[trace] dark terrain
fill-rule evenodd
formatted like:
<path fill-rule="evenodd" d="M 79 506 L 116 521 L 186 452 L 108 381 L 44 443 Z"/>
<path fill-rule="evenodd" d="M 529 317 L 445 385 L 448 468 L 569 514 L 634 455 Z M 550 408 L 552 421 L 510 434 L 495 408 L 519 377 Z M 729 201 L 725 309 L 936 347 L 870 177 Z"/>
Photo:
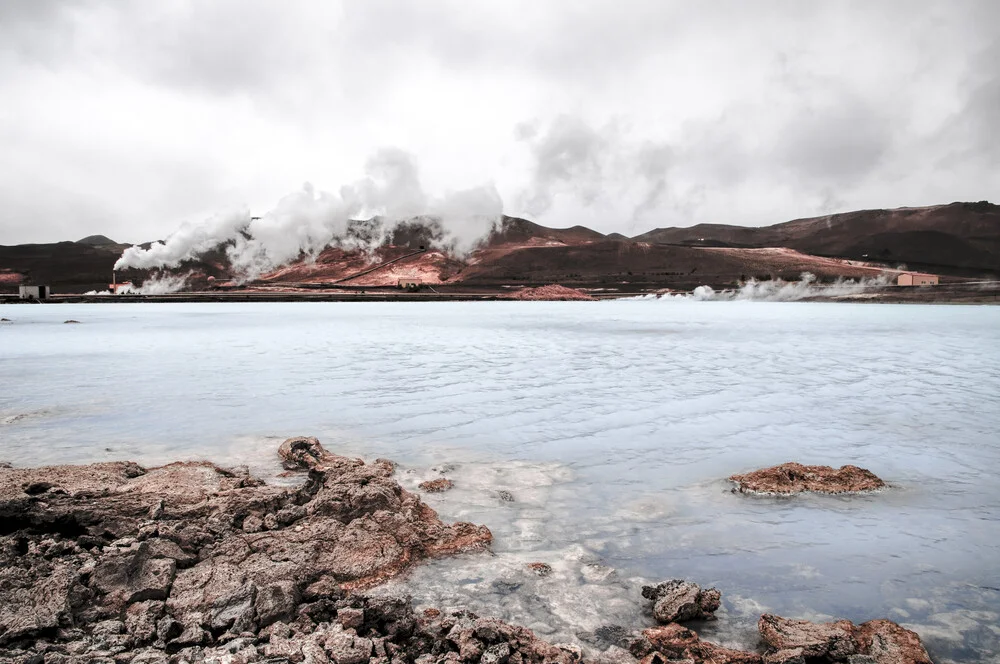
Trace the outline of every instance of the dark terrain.
<path fill-rule="evenodd" d="M 630 239 L 616 233 L 605 235 L 581 226 L 554 230 L 520 218 L 504 217 L 501 227 L 462 260 L 431 248 L 437 233 L 432 222 L 420 218 L 399 226 L 375 253 L 384 267 L 368 272 L 373 263 L 366 253 L 330 247 L 312 260 L 303 258 L 245 285 L 273 288 L 389 287 L 406 278 L 452 290 L 495 291 L 504 287 L 557 283 L 583 288 L 640 292 L 667 288 L 688 290 L 704 284 L 719 288 L 731 287 L 750 278 L 796 280 L 804 272 L 812 272 L 822 281 L 876 277 L 885 269 L 914 269 L 942 275 L 942 282 L 1000 278 L 1000 207 L 985 201 L 926 207 L 860 211 L 792 221 L 758 228 L 718 224 L 656 229 Z M 107 289 L 114 263 L 127 246 L 98 235 L 73 242 L 0 246 L 0 293 L 16 293 L 18 284 L 49 284 L 57 294 Z M 223 245 L 170 271 L 189 275 L 188 290 L 203 290 L 234 278 Z M 117 280 L 140 283 L 151 275 L 146 270 L 119 271 Z M 357 233 L 363 233 L 370 222 L 358 222 Z"/>

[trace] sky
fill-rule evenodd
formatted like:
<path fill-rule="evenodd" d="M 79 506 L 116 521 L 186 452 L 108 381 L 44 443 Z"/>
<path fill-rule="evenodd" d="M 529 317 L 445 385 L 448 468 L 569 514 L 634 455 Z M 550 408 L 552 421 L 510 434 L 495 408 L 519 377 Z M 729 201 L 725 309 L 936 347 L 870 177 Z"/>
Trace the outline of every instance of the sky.
<path fill-rule="evenodd" d="M 360 190 L 373 180 L 386 185 L 379 155 L 399 155 L 412 175 L 406 201 L 446 201 L 470 191 L 501 202 L 504 213 L 560 227 L 578 224 L 631 236 L 653 228 L 708 222 L 759 225 L 840 211 L 1000 198 L 1000 2 L 985 0 L 784 1 L 774 0 L 551 0 L 348 0 L 325 2 L 297 0 L 117 0 L 2 0 L 0 18 L 0 244 L 73 240 L 98 232 L 123 243 L 162 239 L 179 227 L 235 210 L 265 214 L 286 197 Z"/>

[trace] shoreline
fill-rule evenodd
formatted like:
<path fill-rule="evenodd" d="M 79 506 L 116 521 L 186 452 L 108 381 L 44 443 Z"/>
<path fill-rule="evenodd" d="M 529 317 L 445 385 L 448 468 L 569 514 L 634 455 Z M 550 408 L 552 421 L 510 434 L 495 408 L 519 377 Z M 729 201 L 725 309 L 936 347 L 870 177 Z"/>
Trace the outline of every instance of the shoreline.
<path fill-rule="evenodd" d="M 410 292 L 389 288 L 381 290 L 371 288 L 350 290 L 270 291 L 231 290 L 183 292 L 153 295 L 128 294 L 114 295 L 54 294 L 42 303 L 61 304 L 193 303 L 288 302 L 479 302 L 621 300 L 640 298 L 649 299 L 668 299 L 675 298 L 695 300 L 691 291 L 616 291 L 580 288 L 588 297 L 577 299 L 555 297 L 532 300 L 519 300 L 511 297 L 512 291 L 485 289 L 428 292 L 424 291 Z M 851 295 L 824 296 L 819 294 L 790 299 L 761 297 L 757 298 L 721 298 L 707 301 L 792 302 L 816 302 L 870 304 L 912 304 L 981 305 L 1000 304 L 1000 284 L 993 288 L 966 287 L 951 285 L 935 287 L 931 290 L 921 288 L 893 287 Z M 37 304 L 36 300 L 22 300 L 16 295 L 0 295 L 0 305 Z"/>
<path fill-rule="evenodd" d="M 674 594 L 641 588 L 641 595 L 652 600 L 657 623 L 601 628 L 602 650 L 547 643 L 525 628 L 460 610 L 446 615 L 433 607 L 416 616 L 409 598 L 364 595 L 363 591 L 405 574 L 420 561 L 462 553 L 487 556 L 492 535 L 484 525 L 441 523 L 436 512 L 392 479 L 396 465 L 383 459 L 369 463 L 329 453 L 313 438 L 291 438 L 280 445 L 279 454 L 288 473 L 302 480 L 296 487 L 269 486 L 243 469 L 226 470 L 207 462 L 182 462 L 149 469 L 127 461 L 37 468 L 0 467 L 0 550 L 6 559 L 0 589 L 0 661 L 77 661 L 216 661 L 327 661 L 318 654 L 340 652 L 332 661 L 389 662 L 637 662 L 693 661 L 699 664 L 793 662 L 799 633 L 828 634 L 837 654 L 867 656 L 875 639 L 898 645 L 913 656 L 864 660 L 885 664 L 925 662 L 917 635 L 890 622 L 812 624 L 766 615 L 759 623 L 764 646 L 752 651 L 733 650 L 705 641 L 678 621 L 713 619 L 720 592 L 677 580 L 666 584 Z M 533 573 L 544 573 L 544 564 L 537 563 Z M 320 648 L 310 660 L 309 647 Z"/>

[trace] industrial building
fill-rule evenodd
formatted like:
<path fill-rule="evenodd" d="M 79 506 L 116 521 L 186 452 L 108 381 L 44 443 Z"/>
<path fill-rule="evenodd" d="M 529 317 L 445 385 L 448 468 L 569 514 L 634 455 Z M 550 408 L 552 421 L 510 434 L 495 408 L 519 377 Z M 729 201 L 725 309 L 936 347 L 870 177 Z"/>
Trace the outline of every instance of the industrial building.
<path fill-rule="evenodd" d="M 897 286 L 916 286 L 937 285 L 939 282 L 939 277 L 936 275 L 911 272 L 903 272 L 897 276 Z"/>
<path fill-rule="evenodd" d="M 50 294 L 50 288 L 46 285 L 33 286 L 25 285 L 19 285 L 19 298 L 22 300 L 40 300 L 47 299 Z"/>

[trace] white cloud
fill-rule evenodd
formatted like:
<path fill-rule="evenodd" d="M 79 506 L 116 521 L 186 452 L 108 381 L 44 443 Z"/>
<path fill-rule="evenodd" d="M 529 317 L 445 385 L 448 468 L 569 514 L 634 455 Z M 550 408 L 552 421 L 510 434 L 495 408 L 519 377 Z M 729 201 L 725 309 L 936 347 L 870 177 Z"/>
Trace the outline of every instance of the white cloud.
<path fill-rule="evenodd" d="M 324 191 L 362 177 L 367 156 L 383 145 L 396 145 L 416 157 L 426 195 L 437 198 L 493 181 L 510 214 L 538 214 L 538 221 L 552 225 L 588 224 L 603 231 L 640 232 L 650 227 L 704 222 L 767 223 L 838 209 L 926 204 L 991 197 L 1000 187 L 996 148 L 998 80 L 997 4 L 989 0 L 858 3 L 601 1 L 571 3 L 348 0 L 337 3 L 250 0 L 131 2 L 12 0 L 0 4 L 0 142 L 0 205 L 6 212 L 0 242 L 55 241 L 98 232 L 126 242 L 163 238 L 184 222 L 199 222 L 225 210 L 248 208 L 258 214 L 308 180 Z"/>

